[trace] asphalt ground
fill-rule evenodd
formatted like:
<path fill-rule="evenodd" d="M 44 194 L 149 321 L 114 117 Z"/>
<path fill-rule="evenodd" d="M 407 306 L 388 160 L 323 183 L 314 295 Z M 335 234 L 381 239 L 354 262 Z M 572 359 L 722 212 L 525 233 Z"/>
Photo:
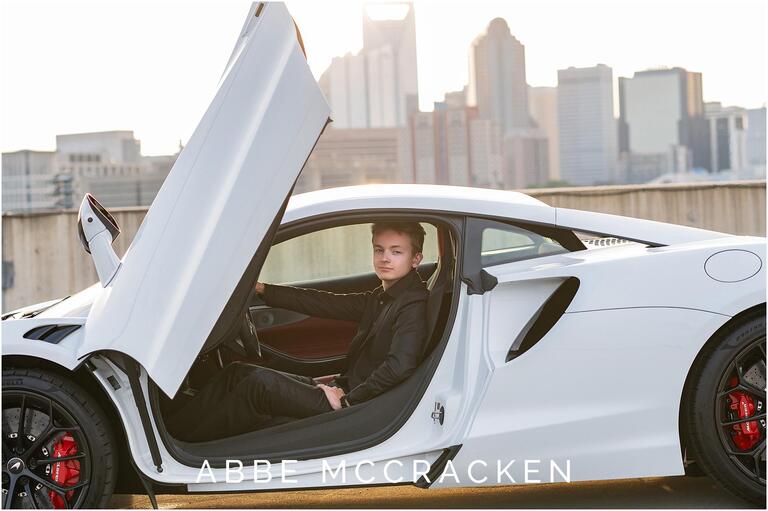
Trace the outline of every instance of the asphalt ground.
<path fill-rule="evenodd" d="M 676 508 L 765 509 L 765 506 L 755 506 L 719 488 L 708 477 L 665 477 L 607 481 L 484 487 L 486 488 L 424 490 L 411 486 L 379 487 L 361 487 L 341 489 L 250 493 L 158 496 L 158 504 L 161 509 L 220 508 L 244 509 L 249 508 L 548 508 L 565 509 L 596 508 L 600 509 L 615 508 L 653 509 Z M 111 501 L 111 507 L 133 509 L 150 508 L 149 498 L 141 495 L 115 495 Z"/>

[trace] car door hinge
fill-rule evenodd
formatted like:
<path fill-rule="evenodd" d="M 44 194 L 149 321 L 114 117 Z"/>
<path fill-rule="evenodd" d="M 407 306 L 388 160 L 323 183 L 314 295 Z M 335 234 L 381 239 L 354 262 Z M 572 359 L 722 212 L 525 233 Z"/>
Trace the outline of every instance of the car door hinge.
<path fill-rule="evenodd" d="M 436 401 L 434 409 L 431 414 L 431 418 L 433 419 L 433 423 L 439 421 L 439 425 L 443 425 L 444 421 L 444 417 L 445 411 L 444 406 L 438 401 Z"/>

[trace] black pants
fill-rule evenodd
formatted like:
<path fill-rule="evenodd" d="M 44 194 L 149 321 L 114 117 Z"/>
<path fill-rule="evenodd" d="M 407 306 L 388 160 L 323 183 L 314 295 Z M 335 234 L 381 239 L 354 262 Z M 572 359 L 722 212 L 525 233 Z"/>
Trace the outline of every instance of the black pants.
<path fill-rule="evenodd" d="M 255 430 L 275 416 L 302 418 L 332 411 L 324 392 L 316 386 L 312 378 L 282 372 L 243 362 L 232 362 L 218 374 L 197 394 L 167 419 L 166 424 L 173 435 L 180 440 L 194 442 L 228 437 Z"/>

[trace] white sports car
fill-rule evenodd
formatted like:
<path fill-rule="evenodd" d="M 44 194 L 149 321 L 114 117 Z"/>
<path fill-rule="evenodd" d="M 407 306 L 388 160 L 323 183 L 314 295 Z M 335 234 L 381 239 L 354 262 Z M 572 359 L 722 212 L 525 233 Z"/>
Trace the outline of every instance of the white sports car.
<path fill-rule="evenodd" d="M 2 319 L 3 507 L 104 507 L 113 492 L 191 493 L 410 483 L 429 488 L 683 475 L 692 463 L 733 492 L 756 502 L 765 499 L 765 238 L 739 236 L 617 216 L 550 207 L 521 193 L 423 185 L 374 185 L 317 191 L 288 198 L 303 166 L 331 113 L 308 67 L 298 32 L 284 4 L 253 5 L 213 100 L 149 210 L 127 253 L 120 260 L 110 246 L 120 228 L 91 195 L 83 199 L 78 226 L 81 241 L 93 259 L 100 281 L 75 295 L 6 313 Z M 380 284 L 370 267 L 370 223 L 384 219 L 418 221 L 428 231 L 419 273 L 428 285 L 429 348 L 419 368 L 406 380 L 371 401 L 308 418 L 275 417 L 261 428 L 237 436 L 190 444 L 172 437 L 163 424 L 168 409 L 200 388 L 229 362 L 244 361 L 322 379 L 339 372 L 356 325 L 266 307 L 252 290 L 257 279 L 338 292 L 369 290 Z"/>

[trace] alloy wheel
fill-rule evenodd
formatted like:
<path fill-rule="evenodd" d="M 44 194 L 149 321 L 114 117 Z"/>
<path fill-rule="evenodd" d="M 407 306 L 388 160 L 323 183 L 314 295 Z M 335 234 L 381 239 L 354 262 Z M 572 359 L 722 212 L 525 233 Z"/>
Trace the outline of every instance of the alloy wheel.
<path fill-rule="evenodd" d="M 51 508 L 64 509 L 80 507 L 88 492 L 91 473 L 91 463 L 88 443 L 81 427 L 69 412 L 53 399 L 38 393 L 16 389 L 3 392 L 2 451 L 2 496 L 3 508 Z"/>
<path fill-rule="evenodd" d="M 748 477 L 765 485 L 766 478 L 766 339 L 764 335 L 749 344 L 739 351 L 724 371 L 717 388 L 715 408 L 715 419 L 721 443 L 730 460 Z"/>

